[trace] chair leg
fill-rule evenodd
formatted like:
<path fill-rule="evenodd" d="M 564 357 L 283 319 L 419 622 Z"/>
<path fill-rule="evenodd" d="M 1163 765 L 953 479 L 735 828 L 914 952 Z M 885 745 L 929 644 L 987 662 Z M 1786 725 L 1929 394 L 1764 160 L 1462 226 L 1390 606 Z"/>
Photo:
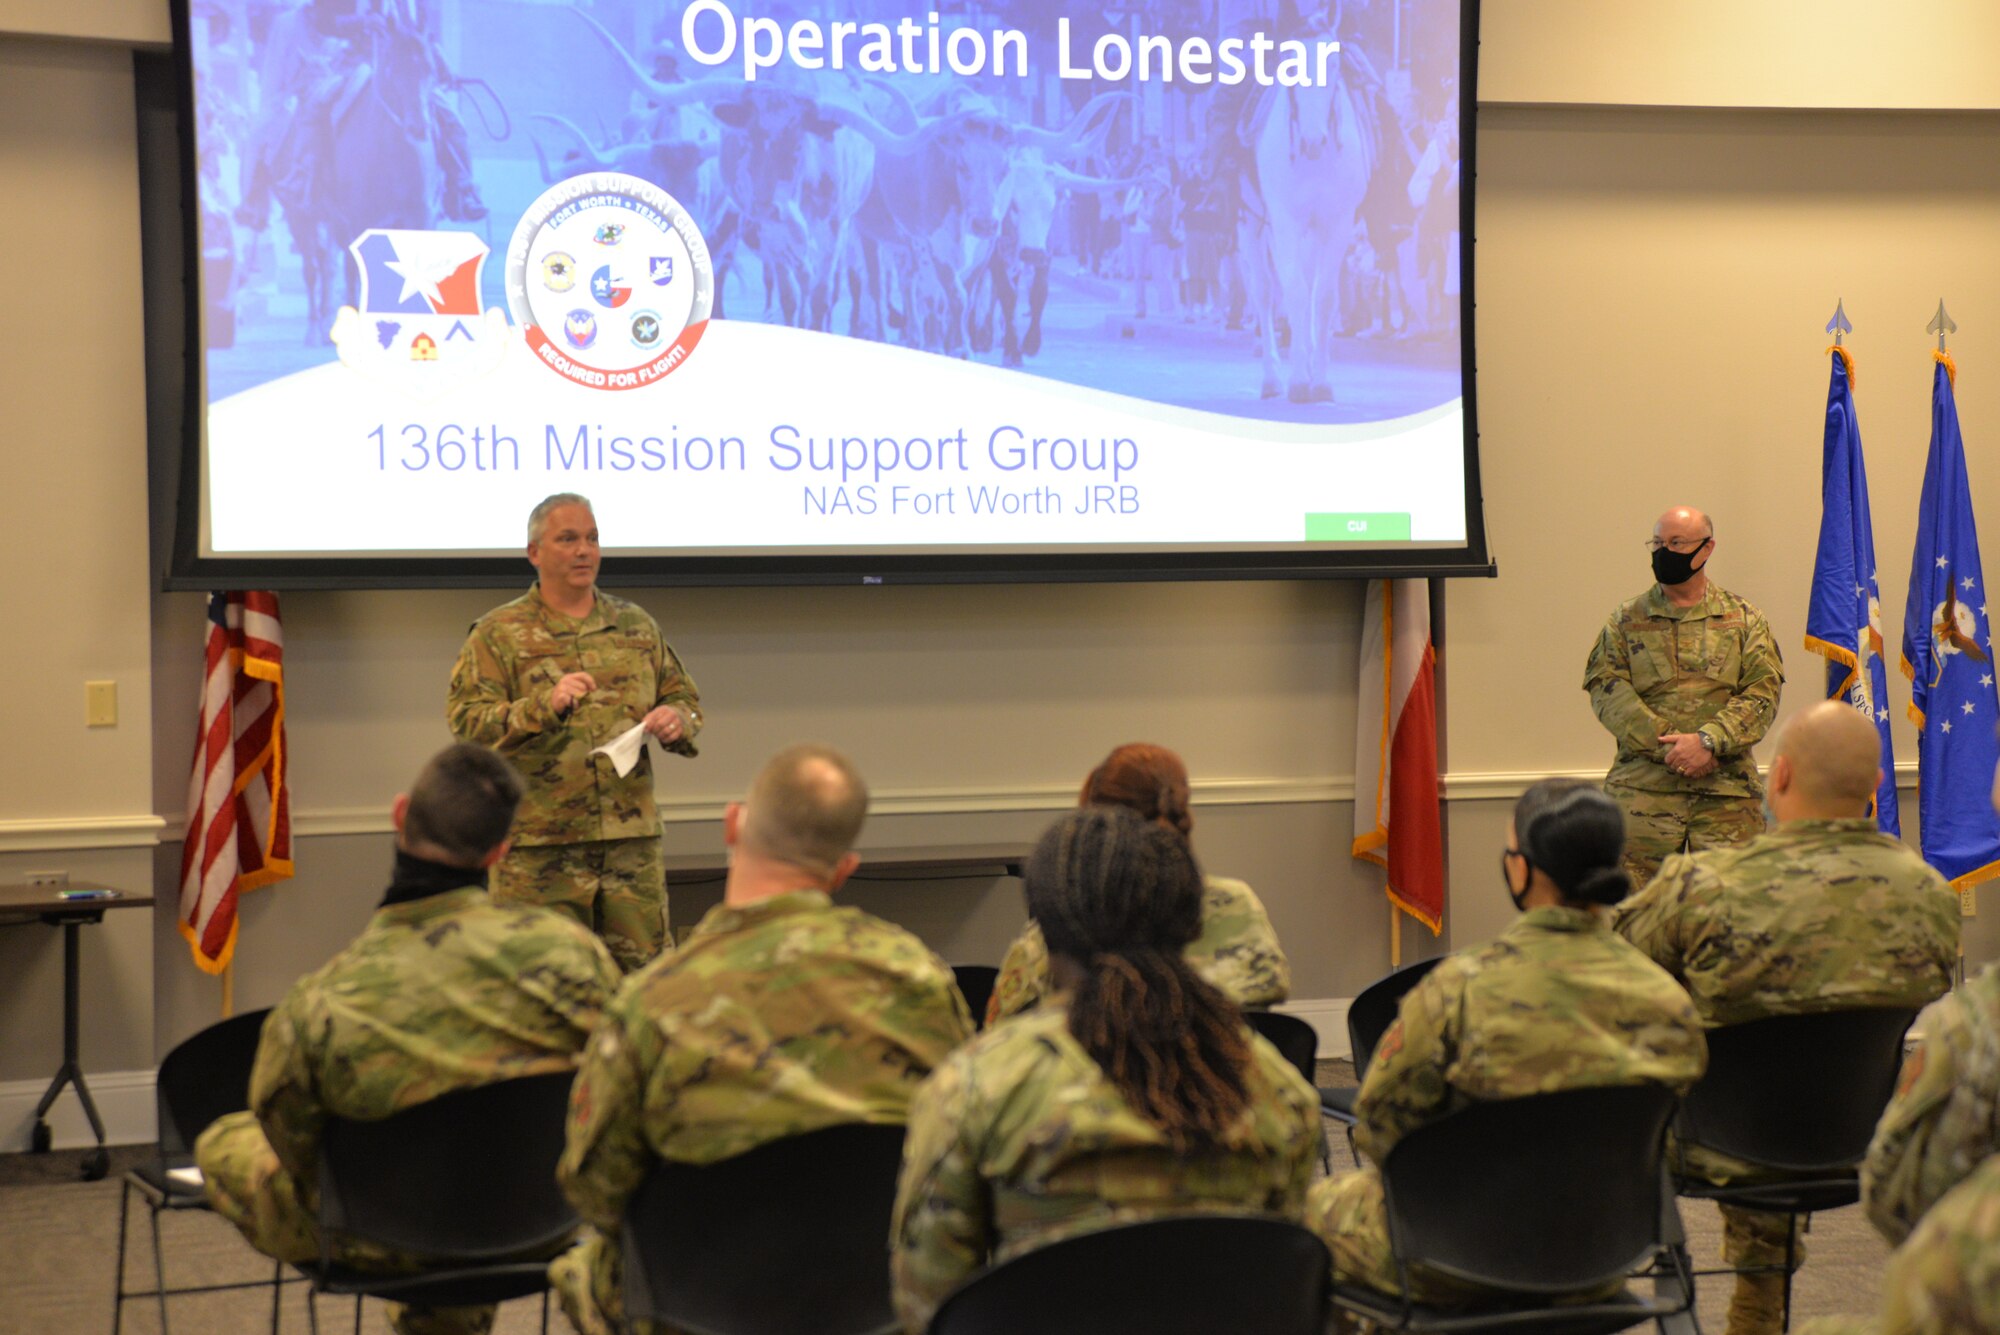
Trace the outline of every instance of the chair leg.
<path fill-rule="evenodd" d="M 160 1335 L 168 1335 L 169 1330 L 165 1276 L 160 1234 L 160 1210 L 154 1208 L 151 1212 L 151 1231 L 155 1262 L 157 1299 L 160 1312 Z"/>
<path fill-rule="evenodd" d="M 307 1303 L 310 1335 L 319 1335 L 316 1304 L 317 1290 L 310 1282 L 307 1292 Z"/>
<path fill-rule="evenodd" d="M 131 1187 L 130 1180 L 122 1182 L 118 1249 L 114 1288 L 114 1320 L 112 1335 L 120 1335 L 123 1304 L 125 1300 L 125 1269 Z"/>
<path fill-rule="evenodd" d="M 1789 1326 L 1798 1225 L 1798 1215 L 1787 1215 L 1788 1224 L 1784 1274 L 1783 1279 L 1783 1301 L 1781 1311 L 1781 1330 L 1788 1333 Z"/>
<path fill-rule="evenodd" d="M 284 1265 L 282 1261 L 274 1262 L 273 1297 L 271 1324 L 272 1335 L 278 1335 L 280 1328 L 282 1292 Z"/>
<path fill-rule="evenodd" d="M 541 1329 L 542 1335 L 547 1335 L 549 1324 L 550 1302 L 550 1292 L 549 1288 L 544 1288 L 542 1294 Z"/>
<path fill-rule="evenodd" d="M 362 1335 L 362 1312 L 364 1300 L 362 1295 L 357 1294 L 355 1300 L 355 1310 L 354 1335 Z"/>

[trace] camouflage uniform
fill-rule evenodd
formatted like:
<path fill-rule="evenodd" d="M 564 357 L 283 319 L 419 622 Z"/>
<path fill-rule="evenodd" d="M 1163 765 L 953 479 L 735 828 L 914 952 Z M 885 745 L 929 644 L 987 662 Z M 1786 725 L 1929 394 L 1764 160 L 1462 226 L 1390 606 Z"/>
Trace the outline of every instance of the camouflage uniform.
<path fill-rule="evenodd" d="M 1782 656 L 1763 615 L 1745 601 L 1710 582 L 1703 599 L 1689 608 L 1676 608 L 1656 584 L 1612 613 L 1591 651 L 1583 684 L 1597 717 L 1617 742 L 1616 758 L 1603 787 L 1625 810 L 1628 830 L 1626 867 L 1636 885 L 1644 886 L 1666 856 L 1687 846 L 1697 850 L 1738 844 L 1762 830 L 1761 785 L 1751 752 L 1773 721 L 1783 682 Z M 1701 779 L 1688 778 L 1666 768 L 1661 734 L 1696 732 L 1713 740 L 1718 769 Z"/>
<path fill-rule="evenodd" d="M 1994 1156 L 1941 1198 L 1889 1260 L 1883 1278 L 1883 1303 L 1880 1319 L 1833 1318 L 1814 1321 L 1801 1328 L 1800 1335 L 1978 1335 L 2000 1335 L 2000 1156 Z"/>
<path fill-rule="evenodd" d="M 661 705 L 674 705 L 685 717 L 685 735 L 668 749 L 692 758 L 703 719 L 697 690 L 649 614 L 631 603 L 596 590 L 592 610 L 579 621 L 556 612 L 533 586 L 525 595 L 486 614 L 473 627 L 452 671 L 446 720 L 456 738 L 493 747 L 520 770 L 528 788 L 512 829 L 512 849 L 495 870 L 493 892 L 499 902 L 540 904 L 566 911 L 600 934 L 627 973 L 655 957 L 666 944 L 666 896 L 649 748 L 629 774 L 620 778 L 608 757 L 590 755 Z M 559 719 L 548 706 L 548 696 L 562 675 L 588 671 L 598 686 Z"/>
<path fill-rule="evenodd" d="M 1297 1218 L 1320 1146 L 1318 1094 L 1265 1040 L 1252 1034 L 1247 1106 L 1221 1150 L 1178 1153 L 1160 1129 L 1137 1113 L 1068 1029 L 1067 1009 L 1059 994 L 1032 1013 L 988 1031 L 952 1055 L 917 1093 L 891 1231 L 892 1275 L 897 1312 L 910 1332 L 922 1331 L 939 1302 L 955 1285 L 983 1267 L 1062 1238 L 1172 1212 L 1264 1212 Z"/>
<path fill-rule="evenodd" d="M 1863 1193 L 1869 1217 L 1890 1243 L 1901 1243 L 1938 1198 L 1972 1173 L 1981 1162 L 2000 1151 L 2000 965 L 1992 966 L 1930 1006 L 1916 1023 L 1922 1039 L 1906 1059 L 1897 1092 L 1881 1119 L 1862 1170 Z"/>
<path fill-rule="evenodd" d="M 728 1159 L 774 1140 L 848 1122 L 902 1124 L 920 1081 L 973 1029 L 949 967 L 907 931 L 850 907 L 834 907 L 822 891 L 802 890 L 738 908 L 724 904 L 709 912 L 674 953 L 629 979 L 586 1054 L 572 1101 L 568 1145 L 557 1175 L 591 1231 L 550 1270 L 572 1324 L 585 1335 L 624 1330 L 617 1234 L 623 1209 L 656 1157 L 698 1165 Z"/>
<path fill-rule="evenodd" d="M 318 971 L 298 981 L 265 1023 L 250 1084 L 250 1110 L 218 1119 L 198 1140 L 194 1151 L 212 1204 L 263 1253 L 288 1262 L 318 1259 L 320 1240 L 315 1224 L 320 1145 L 328 1116 L 376 1120 L 452 1091 L 515 1077 L 572 1069 L 620 978 L 603 945 L 564 917 L 537 908 L 495 905 L 471 873 L 398 857 L 398 884 L 412 866 L 435 883 L 460 885 L 380 907 L 360 937 Z M 394 1310 L 395 1329 L 406 1332 L 482 1332 L 492 1328 L 492 1307 Z M 336 1259 L 392 1270 L 409 1268 L 422 1260 L 351 1242 L 334 1246 Z"/>
<path fill-rule="evenodd" d="M 1394 1295 L 1401 1290 L 1388 1234 L 1381 1164 L 1402 1136 L 1472 1104 L 1579 1088 L 1658 1083 L 1683 1091 L 1706 1069 L 1706 1044 L 1692 1003 L 1675 982 L 1585 910 L 1546 906 L 1529 911 L 1491 943 L 1447 958 L 1409 993 L 1372 1057 L 1356 1102 L 1355 1148 L 1371 1163 L 1313 1187 L 1305 1222 L 1329 1243 L 1336 1277 Z M 1482 1290 L 1434 1271 L 1410 1270 L 1414 1300 L 1447 1303 L 1475 1300 Z"/>
<path fill-rule="evenodd" d="M 1771 1016 L 1863 1007 L 1924 1004 L 1949 989 L 1958 950 L 1958 902 L 1942 878 L 1903 843 L 1879 833 L 1871 819 L 1792 821 L 1741 846 L 1670 858 L 1651 884 L 1616 910 L 1615 929 L 1686 985 L 1705 1024 L 1715 1027 Z M 1788 1216 L 1724 1206 L 1725 1256 L 1733 1267 L 1781 1266 L 1785 1259 Z M 1739 1276 L 1730 1331 L 1779 1329 L 1782 1292 L 1780 1276 Z M 1771 1175 L 1694 1146 L 1681 1151 L 1683 1170 L 1720 1184 Z"/>
<path fill-rule="evenodd" d="M 1291 980 L 1289 964 L 1262 903 L 1246 882 L 1205 876 L 1200 935 L 1183 953 L 1196 972 L 1242 1007 L 1265 1008 L 1288 999 Z M 1031 920 L 1007 950 L 987 1009 L 988 1025 L 1036 1005 L 1050 989 L 1048 951 L 1039 926 Z"/>

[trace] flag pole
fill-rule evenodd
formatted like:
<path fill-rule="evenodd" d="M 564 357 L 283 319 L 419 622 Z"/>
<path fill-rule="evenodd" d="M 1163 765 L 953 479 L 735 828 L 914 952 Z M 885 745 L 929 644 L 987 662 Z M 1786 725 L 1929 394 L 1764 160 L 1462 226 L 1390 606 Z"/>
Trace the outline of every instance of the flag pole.
<path fill-rule="evenodd" d="M 1400 925 L 1400 911 L 1393 901 L 1388 904 L 1389 918 L 1390 967 L 1392 971 L 1402 965 L 1402 947 Z"/>
<path fill-rule="evenodd" d="M 225 967 L 222 974 L 221 1018 L 228 1019 L 234 1015 L 234 964 L 233 957 Z"/>

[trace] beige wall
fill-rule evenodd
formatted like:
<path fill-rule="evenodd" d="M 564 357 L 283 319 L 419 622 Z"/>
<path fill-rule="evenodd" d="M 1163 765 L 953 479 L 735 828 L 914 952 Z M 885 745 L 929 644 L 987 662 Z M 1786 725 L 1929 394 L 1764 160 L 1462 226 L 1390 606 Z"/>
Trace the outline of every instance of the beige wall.
<path fill-rule="evenodd" d="M 1387 960 L 1387 916 L 1367 887 L 1376 873 L 1347 859 L 1358 584 L 1246 584 L 639 591 L 699 680 L 709 720 L 699 759 L 660 767 L 670 851 L 714 851 L 722 803 L 741 793 L 761 758 L 791 741 L 814 736 L 848 749 L 872 783 L 876 808 L 866 840 L 879 847 L 1032 839 L 1112 745 L 1152 737 L 1182 750 L 1199 782 L 1197 845 L 1209 865 L 1257 885 L 1296 956 L 1300 996 L 1352 996 Z M 300 832 L 298 884 L 254 895 L 244 917 L 238 1004 L 264 1005 L 359 923 L 382 888 L 389 855 L 385 804 L 447 736 L 441 714 L 445 678 L 468 623 L 504 592 L 303 592 L 285 595 L 292 771 Z M 995 962 L 1022 920 L 1018 884 L 962 883 L 856 888 L 858 901 L 889 909 L 955 960 Z M 181 799 L 198 673 L 200 598 L 168 594 L 155 609 L 155 679 L 162 705 L 154 767 L 163 812 Z M 164 1044 L 213 1017 L 214 984 L 190 976 L 181 940 L 162 924 L 158 1029 Z M 675 922 L 689 922 L 713 896 L 676 896 Z"/>
<path fill-rule="evenodd" d="M 1577 688 L 1583 652 L 1607 608 L 1646 583 L 1639 541 L 1662 505 L 1686 498 L 1714 509 L 1721 531 L 1717 576 L 1763 605 L 1779 629 L 1795 683 L 1786 708 L 1812 697 L 1817 666 L 1799 648 L 1813 533 L 1825 366 L 1819 329 L 1838 296 L 1851 313 L 1891 635 L 1896 634 L 1927 422 L 1927 319 L 1940 293 L 1952 301 L 1975 498 L 1985 516 L 2000 493 L 1995 234 L 2000 231 L 1999 76 L 1977 65 L 1985 6 L 1618 6 L 1489 1 L 1480 141 L 1478 288 L 1483 468 L 1501 580 L 1455 582 L 1447 592 L 1446 704 L 1452 939 L 1476 941 L 1507 921 L 1491 863 L 1512 795 L 1529 775 L 1599 770 L 1609 751 Z M 715 719 L 700 761 L 666 767 L 670 847 L 713 847 L 717 809 L 773 746 L 812 733 L 853 749 L 882 799 L 870 836 L 885 845 L 1030 836 L 1110 744 L 1147 735 L 1183 748 L 1201 786 L 1197 843 L 1209 863 L 1260 888 L 1295 959 L 1300 996 L 1348 996 L 1387 962 L 1386 922 L 1373 871 L 1346 858 L 1357 591 L 1350 585 L 1231 585 L 643 592 L 704 684 Z M 171 894 L 179 845 L 151 846 L 154 820 L 178 827 L 192 737 L 201 601 L 148 590 L 131 85 L 125 45 L 164 37 L 163 5 L 13 0 L 0 29 L 64 38 L 0 37 L 0 188 L 22 200 L 23 253 L 93 255 L 65 298 L 92 320 L 0 321 L 9 487 L 36 501 L 15 515 L 26 579 L 8 581 L 7 624 L 33 627 L 0 667 L 17 762 L 0 807 L 0 876 L 50 865 Z M 387 867 L 386 802 L 443 735 L 438 697 L 464 625 L 499 593 L 321 592 L 286 596 L 301 877 L 247 901 L 239 1005 L 265 1005 L 364 921 Z M 168 910 L 126 912 L 87 934 L 86 1064 L 92 1071 L 136 1068 L 217 1013 L 217 984 L 192 970 Z M 55 1061 L 56 933 L 0 930 L 0 1083 L 44 1077 Z M 909 923 L 956 958 L 993 957 L 1020 919 L 1018 888 L 1005 882 L 858 888 L 860 901 Z M 82 681 L 118 679 L 124 719 L 110 732 L 82 728 Z M 2000 955 L 2000 907 L 1989 897 L 1969 934 L 1973 959 Z M 1739 108 L 1973 107 L 1941 114 Z M 67 617 L 29 595 L 55 570 Z M 698 914 L 705 896 L 684 891 L 675 918 Z"/>
<path fill-rule="evenodd" d="M 1640 4 L 1622 0 L 1484 0 L 1479 93 L 1483 102 L 1760 108 L 1981 109 L 2000 107 L 2000 68 L 1989 58 L 2000 44 L 2000 12 L 1987 0 L 1678 0 L 1668 4 Z"/>
<path fill-rule="evenodd" d="M 0 326 L 0 384 L 5 386 L 4 451 L 10 576 L 0 586 L 0 622 L 14 627 L 0 666 L 9 753 L 0 812 L 0 880 L 49 867 L 144 891 L 152 841 L 150 675 L 144 446 L 133 101 L 129 54 L 121 48 L 0 40 L 0 192 L 12 202 L 9 247 L 17 262 Z M 90 1070 L 132 1069 L 151 1065 L 152 935 L 149 910 L 126 908 L 81 935 L 87 997 L 83 1043 Z M 60 1058 L 61 934 L 37 923 L 0 929 L 0 1081 L 52 1075 Z M 116 728 L 85 728 L 85 680 L 116 681 L 121 717 Z M 60 274 L 44 287 L 24 288 L 25 274 Z M 125 847 L 64 848 L 74 840 Z"/>

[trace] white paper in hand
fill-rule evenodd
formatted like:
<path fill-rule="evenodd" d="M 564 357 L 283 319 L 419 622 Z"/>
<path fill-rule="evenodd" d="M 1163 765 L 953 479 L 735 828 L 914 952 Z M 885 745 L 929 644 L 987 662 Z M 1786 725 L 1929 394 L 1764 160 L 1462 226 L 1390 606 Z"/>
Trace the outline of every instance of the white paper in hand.
<path fill-rule="evenodd" d="M 611 760 L 619 777 L 626 777 L 636 765 L 643 750 L 647 735 L 642 723 L 633 725 L 630 729 L 605 745 L 594 749 L 591 755 L 603 754 Z"/>

